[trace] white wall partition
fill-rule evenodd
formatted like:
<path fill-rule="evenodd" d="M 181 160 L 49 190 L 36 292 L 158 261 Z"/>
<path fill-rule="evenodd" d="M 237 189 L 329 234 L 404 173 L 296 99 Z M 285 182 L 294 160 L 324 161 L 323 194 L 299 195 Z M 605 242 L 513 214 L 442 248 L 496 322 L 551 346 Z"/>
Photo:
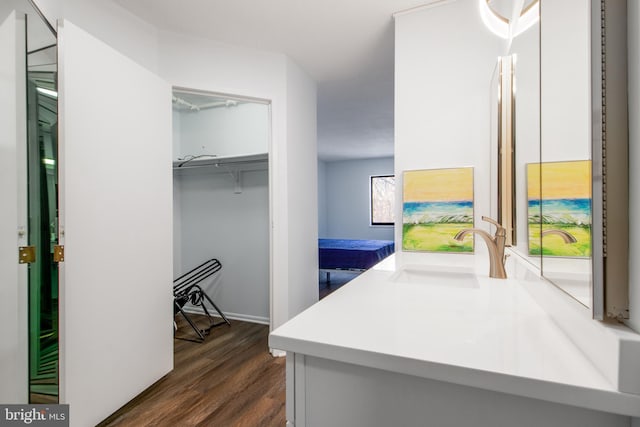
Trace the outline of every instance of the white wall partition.
<path fill-rule="evenodd" d="M 198 112 L 186 110 L 179 113 L 180 131 L 180 152 L 174 158 L 190 155 L 211 154 L 218 156 L 235 156 L 267 153 L 269 149 L 270 135 L 270 123 L 269 105 L 264 103 L 248 102 L 241 102 L 233 106 L 202 109 Z"/>
<path fill-rule="evenodd" d="M 161 76 L 177 87 L 263 99 L 271 102 L 270 144 L 269 151 L 270 251 L 271 327 L 278 326 L 317 299 L 317 199 L 316 187 L 317 179 L 315 121 L 315 83 L 294 65 L 288 64 L 288 60 L 284 55 L 256 50 L 240 48 L 217 42 L 161 31 L 159 38 L 159 68 Z M 190 261 L 183 257 L 181 264 L 185 269 Z"/>
<path fill-rule="evenodd" d="M 318 233 L 320 238 L 328 236 L 328 221 L 327 198 L 327 190 L 326 186 L 327 176 L 327 162 L 318 159 Z"/>
<path fill-rule="evenodd" d="M 18 265 L 18 246 L 27 244 L 26 238 L 26 125 L 24 114 L 19 113 L 26 111 L 25 64 L 25 20 L 12 12 L 7 16 L 2 14 L 3 21 L 0 25 L 0 104 L 0 115 L 3 119 L 3 124 L 0 128 L 0 196 L 3 202 L 0 207 L 0 403 L 26 403 L 28 399 L 27 344 L 28 331 L 27 326 L 27 265 Z M 25 232 L 22 237 L 17 232 L 21 229 Z"/>
<path fill-rule="evenodd" d="M 267 170 L 242 172 L 242 191 L 235 194 L 235 183 L 233 177 L 219 168 L 209 167 L 182 171 L 180 176 L 173 179 L 177 186 L 180 199 L 176 204 L 176 209 L 179 213 L 180 239 L 181 251 L 175 251 L 176 256 L 180 256 L 184 263 L 176 272 L 175 277 L 211 258 L 218 258 L 223 267 L 221 273 L 214 280 L 203 283 L 205 291 L 229 318 L 269 324 L 269 191 Z"/>
<path fill-rule="evenodd" d="M 318 286 L 317 282 L 318 262 L 318 221 L 317 176 L 316 103 L 317 95 L 315 82 L 289 58 L 286 58 L 286 101 L 287 105 L 286 174 L 287 196 L 286 203 L 288 223 L 287 232 L 288 238 L 286 255 L 288 288 L 287 292 L 288 304 L 287 318 L 276 318 L 273 327 L 283 323 L 318 301 Z M 274 252 L 274 256 L 282 256 L 286 253 Z"/>
<path fill-rule="evenodd" d="M 591 112 L 590 87 L 591 83 L 590 62 L 590 15 L 589 2 L 585 0 L 565 0 L 560 2 L 548 1 L 541 8 L 540 56 L 541 84 L 541 161 L 560 161 L 587 160 L 591 158 Z"/>
<path fill-rule="evenodd" d="M 479 219 L 483 215 L 490 215 L 490 81 L 498 56 L 504 54 L 504 42 L 485 27 L 478 11 L 478 1 L 459 0 L 451 2 L 440 2 L 430 8 L 396 16 L 395 51 L 395 165 L 397 193 L 396 218 L 402 218 L 402 174 L 403 170 L 461 167 L 474 167 L 474 214 L 476 227 L 488 229 L 488 225 Z M 402 242 L 402 226 L 396 228 L 396 242 Z M 484 244 L 478 244 L 476 250 L 485 251 Z"/>
<path fill-rule="evenodd" d="M 60 223 L 61 243 L 65 245 L 65 262 L 60 265 L 60 402 L 71 404 L 71 426 L 95 425 L 171 370 L 173 366 L 172 285 L 171 100 L 170 86 L 161 79 L 69 22 L 65 20 L 59 29 L 60 157 Z"/>
<path fill-rule="evenodd" d="M 370 226 L 370 175 L 394 175 L 394 162 L 393 158 L 372 159 L 326 162 L 326 208 L 328 220 L 327 233 L 320 237 L 350 239 L 369 239 L 394 240 L 394 226 Z"/>

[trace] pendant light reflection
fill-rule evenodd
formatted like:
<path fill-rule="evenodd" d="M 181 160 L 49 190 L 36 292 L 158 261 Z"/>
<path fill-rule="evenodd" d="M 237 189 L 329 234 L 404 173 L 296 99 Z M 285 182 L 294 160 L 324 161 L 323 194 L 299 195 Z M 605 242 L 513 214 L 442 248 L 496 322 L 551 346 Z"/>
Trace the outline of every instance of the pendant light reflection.
<path fill-rule="evenodd" d="M 535 0 L 527 6 L 514 22 L 498 13 L 489 4 L 491 0 L 479 0 L 479 5 L 480 15 L 486 27 L 494 34 L 504 39 L 510 40 L 522 33 L 535 24 L 539 18 L 539 0 Z"/>
<path fill-rule="evenodd" d="M 37 87 L 36 90 L 40 93 L 47 96 L 58 99 L 57 98 L 58 96 L 58 94 L 56 91 L 40 87 Z"/>

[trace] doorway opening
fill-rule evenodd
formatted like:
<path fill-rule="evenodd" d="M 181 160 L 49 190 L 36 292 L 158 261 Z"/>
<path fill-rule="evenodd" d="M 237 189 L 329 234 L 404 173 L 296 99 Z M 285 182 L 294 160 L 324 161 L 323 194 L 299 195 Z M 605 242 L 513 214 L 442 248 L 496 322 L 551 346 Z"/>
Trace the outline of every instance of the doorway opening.
<path fill-rule="evenodd" d="M 201 284 L 203 291 L 233 323 L 233 319 L 269 325 L 270 319 L 270 253 L 271 249 L 269 152 L 271 141 L 271 103 L 266 100 L 181 88 L 173 88 L 173 103 L 174 276 L 178 277 L 210 259 L 218 260 L 223 268 Z M 186 312 L 201 313 L 202 309 L 196 304 L 187 303 L 184 308 Z M 191 332 L 177 330 L 175 336 Z"/>

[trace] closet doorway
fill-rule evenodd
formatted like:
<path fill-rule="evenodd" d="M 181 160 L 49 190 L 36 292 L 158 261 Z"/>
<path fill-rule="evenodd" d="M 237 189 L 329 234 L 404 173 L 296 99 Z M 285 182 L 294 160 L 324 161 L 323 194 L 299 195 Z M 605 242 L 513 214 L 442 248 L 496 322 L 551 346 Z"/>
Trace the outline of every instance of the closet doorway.
<path fill-rule="evenodd" d="M 271 144 L 271 101 L 182 88 L 173 88 L 173 97 L 174 277 L 178 277 L 210 259 L 219 259 L 223 269 L 202 283 L 203 290 L 229 319 L 270 324 L 270 200 L 269 151 Z M 201 308 L 187 304 L 184 311 L 199 313 Z M 187 334 L 194 332 L 185 330 L 176 332 Z M 215 328 L 210 333 L 215 336 Z"/>

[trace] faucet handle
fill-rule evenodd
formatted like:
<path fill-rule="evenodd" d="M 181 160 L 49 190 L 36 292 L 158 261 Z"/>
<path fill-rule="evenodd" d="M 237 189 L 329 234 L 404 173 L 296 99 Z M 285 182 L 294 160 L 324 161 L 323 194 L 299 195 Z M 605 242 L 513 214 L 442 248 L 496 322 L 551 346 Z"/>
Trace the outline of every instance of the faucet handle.
<path fill-rule="evenodd" d="M 496 235 L 503 235 L 506 233 L 506 229 L 499 223 L 491 218 L 486 216 L 482 216 L 481 219 L 492 224 L 496 226 Z"/>

